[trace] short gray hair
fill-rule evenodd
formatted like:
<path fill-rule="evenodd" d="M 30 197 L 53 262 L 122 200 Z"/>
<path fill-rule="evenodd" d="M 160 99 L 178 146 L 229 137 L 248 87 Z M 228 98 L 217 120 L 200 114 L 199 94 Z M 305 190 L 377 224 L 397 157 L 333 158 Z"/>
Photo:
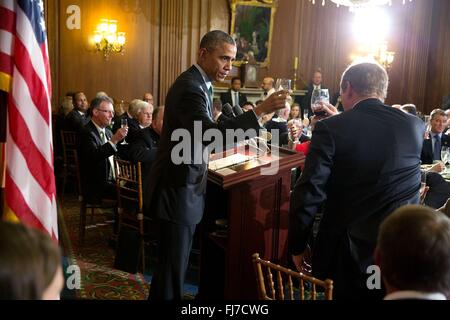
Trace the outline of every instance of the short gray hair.
<path fill-rule="evenodd" d="M 134 118 L 135 118 L 146 108 L 150 106 L 152 107 L 152 105 L 147 102 L 144 101 L 139 99 L 135 99 L 130 102 L 130 103 L 128 111 L 130 115 Z"/>
<path fill-rule="evenodd" d="M 387 95 L 387 91 L 389 82 L 386 70 L 380 65 L 374 62 L 364 62 L 350 65 L 344 72 L 341 79 L 341 88 L 344 92 L 347 88 L 348 83 L 350 83 L 354 91 L 361 96 L 375 96 L 381 100 L 384 101 Z"/>
<path fill-rule="evenodd" d="M 201 40 L 200 45 L 200 49 L 205 48 L 210 50 L 214 50 L 219 44 L 223 43 L 227 43 L 236 46 L 236 43 L 234 39 L 227 33 L 223 31 L 219 30 L 214 30 L 205 34 Z"/>

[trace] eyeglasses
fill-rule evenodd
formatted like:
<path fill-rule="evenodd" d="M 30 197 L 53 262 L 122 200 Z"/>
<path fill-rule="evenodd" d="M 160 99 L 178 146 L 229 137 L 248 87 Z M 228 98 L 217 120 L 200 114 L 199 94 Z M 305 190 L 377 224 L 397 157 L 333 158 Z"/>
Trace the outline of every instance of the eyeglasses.
<path fill-rule="evenodd" d="M 111 114 L 113 117 L 115 114 L 115 112 L 114 111 L 99 109 L 97 109 L 97 110 L 102 112 Z"/>

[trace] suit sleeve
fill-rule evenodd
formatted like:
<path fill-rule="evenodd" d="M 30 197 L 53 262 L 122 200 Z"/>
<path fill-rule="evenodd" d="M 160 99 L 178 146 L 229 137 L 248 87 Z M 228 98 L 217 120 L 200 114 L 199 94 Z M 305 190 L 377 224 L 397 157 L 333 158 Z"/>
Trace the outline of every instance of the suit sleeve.
<path fill-rule="evenodd" d="M 331 171 L 335 149 L 334 139 L 329 129 L 323 121 L 319 121 L 316 125 L 311 142 L 308 155 L 306 159 L 305 167 L 300 178 L 297 182 L 291 195 L 290 202 L 290 209 L 289 236 L 288 240 L 290 253 L 295 255 L 301 253 L 305 250 L 313 225 L 315 215 L 318 209 L 326 199 L 326 187 Z"/>
<path fill-rule="evenodd" d="M 182 109 L 178 115 L 183 127 L 187 129 L 191 133 L 195 132 L 194 124 L 201 122 L 202 136 L 204 136 L 205 132 L 210 129 L 219 129 L 224 137 L 226 137 L 226 129 L 242 129 L 245 131 L 250 129 L 259 130 L 259 124 L 256 115 L 252 112 L 247 112 L 236 118 L 221 117 L 218 123 L 214 122 L 209 116 L 207 111 L 208 105 L 207 99 L 202 91 L 196 88 L 192 87 L 184 92 L 184 96 L 182 98 Z M 209 144 L 209 141 L 204 141 L 203 144 Z"/>
<path fill-rule="evenodd" d="M 96 163 L 102 161 L 115 154 L 115 150 L 108 142 L 98 147 L 96 140 L 95 135 L 92 131 L 83 130 L 81 136 L 80 146 L 80 150 L 83 156 L 84 160 L 90 163 Z"/>
<path fill-rule="evenodd" d="M 141 163 L 151 162 L 155 160 L 157 151 L 157 148 L 153 148 L 149 147 L 145 140 L 142 130 L 140 130 L 135 136 L 135 138 L 130 145 L 129 155 L 131 160 L 135 162 L 143 162 Z"/>

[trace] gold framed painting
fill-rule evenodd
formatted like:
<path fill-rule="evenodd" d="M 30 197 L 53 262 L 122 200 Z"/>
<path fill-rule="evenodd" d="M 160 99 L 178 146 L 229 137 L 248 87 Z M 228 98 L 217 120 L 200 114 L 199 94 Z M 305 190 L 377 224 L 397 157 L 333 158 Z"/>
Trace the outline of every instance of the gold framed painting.
<path fill-rule="evenodd" d="M 237 66 L 248 63 L 256 63 L 261 67 L 265 67 L 269 65 L 269 59 L 271 51 L 271 44 L 272 38 L 274 17 L 276 9 L 276 4 L 277 0 L 231 0 L 232 19 L 231 24 L 231 34 L 235 40 L 237 45 L 237 52 L 235 64 Z"/>

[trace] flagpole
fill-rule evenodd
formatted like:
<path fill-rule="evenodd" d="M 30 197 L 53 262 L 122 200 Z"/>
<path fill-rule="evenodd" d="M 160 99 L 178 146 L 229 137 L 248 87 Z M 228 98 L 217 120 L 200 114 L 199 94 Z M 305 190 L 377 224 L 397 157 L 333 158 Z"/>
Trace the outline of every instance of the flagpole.
<path fill-rule="evenodd" d="M 5 177 L 6 163 L 5 158 L 6 160 L 5 151 L 6 135 L 7 103 L 6 105 L 7 97 L 7 93 L 0 90 L 0 214 L 0 218 L 4 211 L 4 199 Z"/>

